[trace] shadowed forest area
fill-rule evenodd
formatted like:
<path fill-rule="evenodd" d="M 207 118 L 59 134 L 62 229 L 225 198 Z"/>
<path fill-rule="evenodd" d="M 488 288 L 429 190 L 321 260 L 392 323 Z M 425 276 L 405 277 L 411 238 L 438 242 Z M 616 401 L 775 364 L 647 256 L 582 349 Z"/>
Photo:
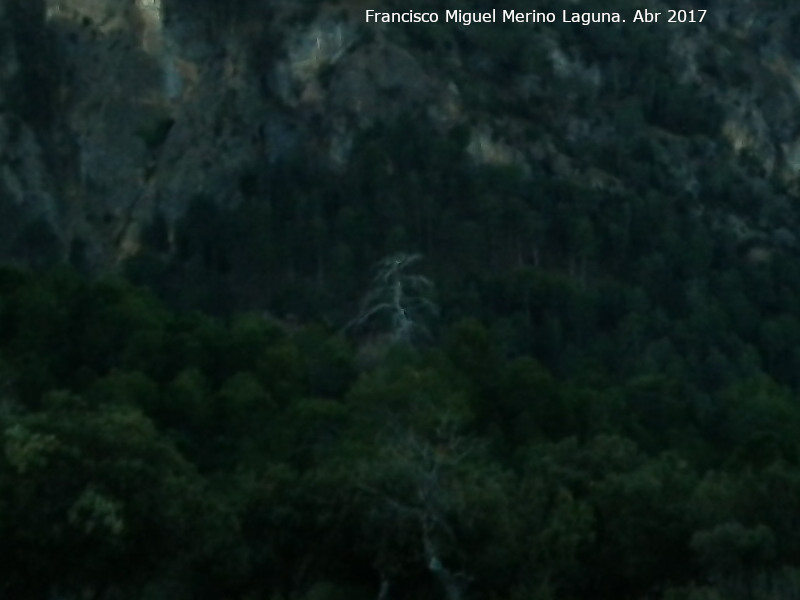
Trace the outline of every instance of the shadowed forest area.
<path fill-rule="evenodd" d="M 490 265 L 517 260 L 515 238 L 499 224 L 494 242 L 485 241 L 471 285 L 457 280 L 466 248 L 448 244 L 452 279 L 423 258 L 394 275 L 380 270 L 362 306 L 352 305 L 353 328 L 307 318 L 289 322 L 261 312 L 209 317 L 198 311 L 168 308 L 152 293 L 117 278 L 90 282 L 65 267 L 37 273 L 7 268 L 0 275 L 0 317 L 3 453 L 0 457 L 2 590 L 9 597 L 42 598 L 521 598 L 792 598 L 797 589 L 798 430 L 800 413 L 797 403 L 798 270 L 792 252 L 774 248 L 768 260 L 756 260 L 690 212 L 657 196 L 628 204 L 626 221 L 592 218 L 566 189 L 561 200 L 577 207 L 542 237 L 537 261 L 492 273 Z M 426 335 L 397 337 L 390 303 L 397 285 L 410 304 L 429 293 L 439 310 L 406 313 L 428 329 Z M 510 178 L 506 172 L 454 177 L 479 197 L 483 178 Z M 343 267 L 327 267 L 319 276 L 332 283 L 356 278 Z M 588 240 L 574 252 L 558 242 L 572 231 Z M 428 269 L 439 286 L 407 288 Z M 208 251 L 210 262 L 183 266 L 213 270 L 215 253 Z M 507 192 L 525 198 L 520 179 Z M 336 289 L 322 300 L 336 307 Z"/>
<path fill-rule="evenodd" d="M 0 600 L 791 600 L 800 597 L 800 253 L 790 133 L 773 131 L 779 151 L 768 161 L 734 134 L 729 99 L 718 90 L 748 87 L 755 67 L 735 54 L 746 47 L 774 59 L 771 39 L 730 32 L 717 22 L 712 45 L 681 63 L 672 49 L 686 30 L 608 25 L 562 28 L 551 39 L 519 26 L 412 27 L 362 32 L 347 52 L 372 43 L 402 46 L 427 75 L 457 89 L 463 120 L 437 120 L 422 102 L 403 102 L 403 90 L 385 89 L 380 102 L 398 101 L 403 111 L 350 129 L 345 161 L 322 160 L 326 111 L 301 115 L 318 126 L 289 132 L 308 143 L 231 171 L 229 202 L 199 190 L 181 215 L 155 209 L 133 251 L 99 274 L 77 235 L 65 257 L 45 217 L 19 227 L 28 216 L 0 190 L 0 465 Z M 220 27 L 282 13 L 276 2 L 198 3 Z M 181 121 L 171 117 L 143 133 L 152 161 Z M 800 9 L 778 1 L 762 4 L 778 25 L 800 19 Z M 402 10 L 478 9 L 476 2 L 415 2 Z M 335 89 L 345 67 L 333 62 L 319 76 L 320 94 Z M 630 10 L 630 1 L 584 1 L 580 10 Z M 296 21 L 308 20 L 325 3 L 307 2 Z M 309 110 L 275 104 L 276 113 Z"/>

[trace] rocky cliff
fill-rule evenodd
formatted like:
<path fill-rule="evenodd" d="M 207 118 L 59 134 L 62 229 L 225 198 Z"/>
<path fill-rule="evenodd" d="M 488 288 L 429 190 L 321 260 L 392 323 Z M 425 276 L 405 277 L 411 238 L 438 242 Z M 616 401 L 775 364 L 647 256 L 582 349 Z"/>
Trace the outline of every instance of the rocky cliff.
<path fill-rule="evenodd" d="M 237 203 L 239 192 L 235 183 L 243 172 L 274 161 L 291 152 L 312 152 L 312 160 L 345 162 L 351 130 L 391 111 L 382 105 L 381 91 L 401 87 L 410 101 L 441 101 L 449 95 L 445 85 L 429 76 L 409 52 L 396 44 L 364 43 L 355 16 L 325 9 L 298 17 L 292 9 L 262 7 L 250 15 L 255 21 L 210 10 L 169 10 L 158 0 L 53 0 L 39 5 L 5 0 L 0 5 L 0 40 L 5 68 L 0 83 L 3 210 L 14 214 L 8 238 L 15 238 L 34 222 L 52 227 L 61 256 L 80 248 L 92 265 L 108 267 L 137 251 L 140 227 L 157 208 L 172 220 L 184 212 L 190 199 L 200 194 L 225 204 Z M 346 64 L 328 90 L 322 84 L 323 76 Z M 29 250 L 19 246 L 18 253 L 25 256 Z M 30 104 L 41 104 L 35 115 Z"/>
<path fill-rule="evenodd" d="M 793 199 L 800 176 L 800 55 L 796 31 L 800 8 L 773 3 L 707 1 L 700 3 L 708 13 L 703 24 L 628 24 L 624 29 L 601 26 L 440 24 L 433 26 L 365 25 L 363 2 L 293 4 L 273 2 L 185 3 L 175 0 L 0 0 L 0 252 L 19 261 L 76 260 L 94 269 L 110 268 L 139 251 L 142 229 L 158 211 L 171 225 L 199 195 L 223 206 L 235 206 L 247 193 L 246 178 L 292 155 L 335 169 L 346 169 L 358 133 L 412 111 L 424 116 L 434 134 L 458 128 L 475 163 L 542 167 L 594 189 L 627 186 L 626 175 L 591 157 L 646 125 L 654 149 L 647 163 L 704 210 L 702 194 L 718 163 L 725 162 L 754 185 L 778 186 L 774 203 L 744 215 L 732 210 L 716 217 L 724 227 L 732 223 L 746 236 L 770 236 L 793 221 Z M 685 89 L 687 106 L 664 106 L 646 93 L 666 84 Z M 590 11 L 595 3 L 577 1 L 571 7 Z"/>

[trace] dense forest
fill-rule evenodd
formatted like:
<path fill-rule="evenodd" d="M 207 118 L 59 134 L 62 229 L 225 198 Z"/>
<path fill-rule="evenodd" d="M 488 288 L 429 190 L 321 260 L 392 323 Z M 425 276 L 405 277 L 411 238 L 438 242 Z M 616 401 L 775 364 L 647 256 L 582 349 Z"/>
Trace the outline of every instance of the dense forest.
<path fill-rule="evenodd" d="M 390 130 L 365 141 L 364 157 L 347 175 L 298 173 L 285 165 L 270 173 L 274 202 L 254 203 L 227 214 L 202 201 L 186 216 L 173 263 L 154 252 L 130 267 L 179 307 L 168 308 L 152 293 L 118 279 L 90 281 L 66 268 L 35 273 L 6 268 L 0 278 L 3 455 L 0 462 L 3 593 L 14 598 L 447 598 L 687 598 L 793 598 L 800 585 L 796 526 L 800 493 L 797 392 L 800 274 L 792 247 L 741 242 L 707 215 L 645 180 L 640 195 L 600 193 L 503 168 L 467 169 L 454 137 L 426 149 Z M 227 303 L 253 291 L 237 280 L 245 253 L 279 318 L 269 311 L 231 312 Z M 398 289 L 414 334 L 402 335 L 391 292 Z M 719 198 L 742 192 L 735 178 L 719 178 Z M 408 175 L 433 162 L 417 190 Z M 354 258 L 385 253 L 390 257 L 372 266 Z M 381 160 L 397 161 L 396 175 L 382 175 Z M 332 215 L 322 212 L 341 195 L 349 198 Z M 425 251 L 421 257 L 390 253 L 411 246 Z M 390 222 L 397 223 L 394 236 L 376 236 Z M 329 239 L 337 226 L 350 244 Z"/>
<path fill-rule="evenodd" d="M 398 27 L 383 33 L 431 71 L 455 81 L 472 116 L 503 115 L 520 151 L 509 160 L 475 160 L 473 122 L 443 127 L 418 103 L 356 132 L 346 161 L 332 165 L 311 144 L 244 168 L 229 181 L 234 203 L 199 192 L 184 215 L 155 214 L 142 233 L 141 246 L 112 273 L 98 274 L 77 239 L 63 261 L 43 221 L 0 249 L 14 259 L 0 268 L 0 599 L 55 600 L 788 600 L 800 597 L 800 277 L 796 185 L 748 152 L 737 152 L 719 135 L 726 119 L 721 97 L 682 76 L 685 67 L 668 52 L 670 29 L 613 26 L 560 29 L 559 44 L 602 68 L 601 83 L 557 73 L 546 44 L 528 28 Z M 742 41 L 731 37 L 724 52 L 704 54 L 699 70 L 733 87 L 747 85 L 748 73 L 728 52 Z M 220 24 L 274 13 L 276 2 L 197 3 Z M 154 155 L 173 124 L 145 135 Z M 444 4 L 413 1 L 402 7 L 444 9 Z M 630 8 L 630 1 L 603 2 L 603 10 Z M 324 85 L 336 85 L 335 64 L 322 77 Z M 769 10 L 795 10 L 775 0 Z"/>
<path fill-rule="evenodd" d="M 541 357 L 507 350 L 508 342 L 474 317 L 439 326 L 434 343 L 400 343 L 365 356 L 348 337 L 320 324 L 292 326 L 255 314 L 216 318 L 168 309 L 150 293 L 117 279 L 90 283 L 67 269 L 38 274 L 12 269 L 0 272 L 0 332 L 3 376 L 0 539 L 3 596 L 11 598 L 521 598 L 791 598 L 798 592 L 798 409 L 794 384 L 787 372 L 797 318 L 779 297 L 796 292 L 789 273 L 778 278 L 773 265 L 741 263 L 720 267 L 720 280 L 741 277 L 760 281 L 753 298 L 729 293 L 709 297 L 687 315 L 671 314 L 668 307 L 630 308 L 609 334 L 596 325 L 564 330 L 565 341 Z M 550 319 L 569 319 L 574 304 L 601 311 L 586 282 L 544 278 L 535 306 L 551 298 Z M 534 328 L 557 328 L 531 314 Z M 645 304 L 646 293 L 627 292 Z"/>

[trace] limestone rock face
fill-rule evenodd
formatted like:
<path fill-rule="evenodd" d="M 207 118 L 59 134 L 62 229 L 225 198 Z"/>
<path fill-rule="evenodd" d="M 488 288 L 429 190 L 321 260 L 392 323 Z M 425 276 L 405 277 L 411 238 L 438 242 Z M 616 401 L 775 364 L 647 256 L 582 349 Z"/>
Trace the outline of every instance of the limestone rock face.
<path fill-rule="evenodd" d="M 421 106 L 435 103 L 437 85 L 406 50 L 385 42 L 364 44 L 357 22 L 346 15 L 325 12 L 299 20 L 290 8 L 249 19 L 173 3 L 162 5 L 167 0 L 43 0 L 36 9 L 17 0 L 0 0 L 0 50 L 3 60 L 0 75 L 0 154 L 3 158 L 0 176 L 6 206 L 25 207 L 26 218 L 45 217 L 59 242 L 62 259 L 78 244 L 92 268 L 106 269 L 137 252 L 142 228 L 157 211 L 172 221 L 182 215 L 191 201 L 201 196 L 226 206 L 242 200 L 238 182 L 243 174 L 302 150 L 312 159 L 345 165 L 354 134 L 411 101 Z M 35 65 L 15 33 L 24 19 L 27 30 L 48 41 L 52 55 L 40 57 L 35 67 L 48 75 L 41 81 L 26 82 L 21 74 Z M 22 113 L 8 103 L 26 96 L 25 85 L 38 95 L 53 118 Z M 387 104 L 386 97 L 400 89 L 402 96 Z"/>
<path fill-rule="evenodd" d="M 541 37 L 542 57 L 526 58 L 530 66 L 506 80 L 493 79 L 500 68 L 490 54 L 510 47 L 481 37 L 487 29 L 460 30 L 449 45 L 404 34 L 401 27 L 366 26 L 358 3 L 323 2 L 310 9 L 283 2 L 189 2 L 185 0 L 0 0 L 0 229 L 0 256 L 25 259 L 29 236 L 64 260 L 79 246 L 87 264 L 96 269 L 111 268 L 138 251 L 143 227 L 159 212 L 173 223 L 196 197 L 204 197 L 221 205 L 235 205 L 243 199 L 242 178 L 293 155 L 344 169 L 360 131 L 410 112 L 429 120 L 433 129 L 445 132 L 457 126 L 467 131 L 468 152 L 477 163 L 526 167 L 538 161 L 558 173 L 597 185 L 610 177 L 566 148 L 612 141 L 626 121 L 636 125 L 635 113 L 614 123 L 582 116 L 572 106 L 589 102 L 613 83 L 612 64 L 569 46 L 554 27 L 529 28 L 524 35 Z M 708 0 L 709 20 L 703 27 L 675 27 L 664 51 L 682 66 L 684 82 L 703 88 L 725 112 L 717 140 L 726 147 L 757 161 L 767 173 L 792 185 L 800 180 L 800 61 L 795 48 L 798 9 L 765 7 L 752 0 Z M 693 195 L 700 175 L 690 145 L 668 131 L 659 142 L 665 157 L 661 165 Z M 527 118 L 503 111 L 505 100 L 531 105 Z M 536 112 L 539 105 L 563 106 L 563 111 Z M 547 121 L 550 132 L 540 134 L 535 120 Z"/>

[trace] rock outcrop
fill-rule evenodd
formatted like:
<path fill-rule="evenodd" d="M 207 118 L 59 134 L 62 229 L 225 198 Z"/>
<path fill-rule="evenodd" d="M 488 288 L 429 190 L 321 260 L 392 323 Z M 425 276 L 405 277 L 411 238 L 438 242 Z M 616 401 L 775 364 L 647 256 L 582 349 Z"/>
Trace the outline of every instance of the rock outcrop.
<path fill-rule="evenodd" d="M 527 30 L 541 42 L 542 54 L 509 81 L 493 82 L 480 46 L 462 26 L 440 24 L 456 42 L 419 41 L 400 27 L 366 26 L 358 3 L 322 3 L 312 11 L 283 3 L 183 3 L 178 0 L 0 0 L 0 228 L 0 255 L 25 260 L 31 248 L 47 247 L 46 255 L 66 259 L 80 249 L 82 261 L 95 269 L 108 269 L 138 252 L 142 228 L 158 211 L 173 223 L 197 196 L 225 205 L 235 205 L 243 199 L 242 178 L 286 157 L 304 152 L 308 159 L 344 169 L 358 132 L 414 109 L 427 117 L 435 130 L 445 131 L 457 125 L 467 130 L 468 151 L 478 163 L 523 166 L 540 161 L 561 174 L 593 181 L 614 180 L 594 165 L 581 165 L 561 141 L 575 147 L 615 137 L 619 125 L 582 117 L 570 108 L 612 84 L 607 63 L 569 44 L 555 25 Z M 748 0 L 733 3 L 710 1 L 708 22 L 701 27 L 675 26 L 667 52 L 684 66 L 683 83 L 701 87 L 725 112 L 718 139 L 791 187 L 800 181 L 800 63 L 792 52 L 795 9 L 768 10 Z M 525 135 L 531 121 L 486 104 L 491 89 L 498 99 L 565 107 L 539 116 L 551 125 L 548 134 Z M 663 143 L 675 177 L 685 181 L 684 191 L 695 194 L 700 173 L 694 168 L 691 147 L 667 136 Z M 583 100 L 560 91 L 575 80 L 587 91 Z M 535 60 L 548 62 L 546 76 Z"/>

